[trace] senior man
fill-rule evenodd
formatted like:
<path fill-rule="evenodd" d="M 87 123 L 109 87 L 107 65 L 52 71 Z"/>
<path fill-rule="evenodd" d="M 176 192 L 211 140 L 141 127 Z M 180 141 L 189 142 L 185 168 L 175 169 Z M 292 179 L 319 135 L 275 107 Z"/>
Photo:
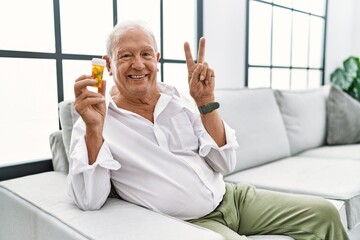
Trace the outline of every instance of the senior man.
<path fill-rule="evenodd" d="M 205 38 L 199 40 L 198 62 L 194 63 L 188 42 L 184 44 L 190 94 L 198 108 L 194 108 L 194 103 L 181 96 L 175 88 L 157 81 L 157 66 L 160 56 L 153 33 L 144 24 L 131 22 L 116 25 L 108 38 L 106 59 L 108 72 L 113 78 L 115 85 L 106 95 L 106 80 L 99 92 L 91 92 L 86 87 L 94 85 L 95 81 L 88 75 L 82 75 L 75 82 L 75 108 L 81 117 L 74 126 L 70 151 L 69 193 L 79 208 L 86 210 L 95 210 L 101 208 L 109 194 L 112 183 L 119 196 L 125 200 L 152 210 L 173 216 L 210 229 L 221 234 L 227 239 L 247 239 L 244 235 L 255 234 L 282 234 L 298 239 L 344 240 L 348 238 L 342 226 L 337 210 L 328 201 L 315 197 L 290 195 L 261 190 L 245 184 L 230 184 L 223 181 L 222 174 L 230 172 L 235 166 L 237 144 L 234 131 L 223 121 L 217 109 L 219 106 L 214 97 L 215 73 L 204 60 L 205 50 Z"/>

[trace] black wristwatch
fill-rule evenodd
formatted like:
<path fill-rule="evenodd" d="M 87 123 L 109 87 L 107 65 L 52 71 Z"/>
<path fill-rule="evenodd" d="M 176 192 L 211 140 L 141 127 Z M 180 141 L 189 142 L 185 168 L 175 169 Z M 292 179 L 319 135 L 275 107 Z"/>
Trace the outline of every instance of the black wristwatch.
<path fill-rule="evenodd" d="M 219 108 L 220 104 L 217 102 L 214 102 L 204 105 L 198 107 L 200 113 L 202 114 L 206 114 L 212 112 L 214 110 Z"/>

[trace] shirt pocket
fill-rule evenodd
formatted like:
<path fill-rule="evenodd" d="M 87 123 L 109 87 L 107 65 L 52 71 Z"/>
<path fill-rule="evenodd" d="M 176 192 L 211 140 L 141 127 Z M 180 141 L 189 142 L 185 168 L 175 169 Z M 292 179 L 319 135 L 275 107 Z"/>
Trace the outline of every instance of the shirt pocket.
<path fill-rule="evenodd" d="M 181 112 L 170 118 L 174 132 L 174 144 L 175 148 L 178 148 L 192 150 L 197 150 L 198 148 L 198 144 L 199 142 L 197 137 L 194 132 L 193 126 L 190 120 L 185 112 Z"/>

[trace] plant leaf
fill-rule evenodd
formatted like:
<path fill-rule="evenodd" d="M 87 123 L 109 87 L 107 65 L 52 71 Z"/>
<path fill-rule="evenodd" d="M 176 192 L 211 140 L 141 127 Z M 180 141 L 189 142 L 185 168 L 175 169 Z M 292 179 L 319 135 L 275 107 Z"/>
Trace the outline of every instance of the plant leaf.
<path fill-rule="evenodd" d="M 351 56 L 349 57 L 343 61 L 343 65 L 344 67 L 343 69 L 339 68 L 335 69 L 335 71 L 331 74 L 330 79 L 331 82 L 339 87 L 345 92 L 360 102 L 360 61 L 359 57 Z"/>
<path fill-rule="evenodd" d="M 360 78 L 356 78 L 354 81 L 354 86 L 355 84 L 354 89 L 355 93 L 355 97 L 360 103 Z"/>
<path fill-rule="evenodd" d="M 348 77 L 355 78 L 357 76 L 360 66 L 359 58 L 350 56 L 352 57 L 347 58 L 343 63 L 345 72 L 346 72 Z"/>
<path fill-rule="evenodd" d="M 348 76 L 346 72 L 340 68 L 338 68 L 331 74 L 330 79 L 330 81 L 334 84 L 338 86 L 342 89 L 344 90 L 348 90 L 351 85 L 353 80 L 352 78 Z"/>

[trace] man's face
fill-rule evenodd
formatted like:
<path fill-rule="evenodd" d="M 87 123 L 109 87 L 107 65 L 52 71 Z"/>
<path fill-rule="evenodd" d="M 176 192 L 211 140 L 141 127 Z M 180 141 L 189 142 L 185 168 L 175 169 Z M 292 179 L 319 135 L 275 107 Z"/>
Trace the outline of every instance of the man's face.
<path fill-rule="evenodd" d="M 156 85 L 157 77 L 157 63 L 160 57 L 160 53 L 155 53 L 154 44 L 150 35 L 146 32 L 138 28 L 129 28 L 122 33 L 119 37 L 119 43 L 115 49 L 111 62 L 111 72 L 114 78 L 115 83 L 121 94 L 131 94 L 131 96 L 142 96 L 147 93 L 151 93 L 153 90 L 157 89 Z"/>

